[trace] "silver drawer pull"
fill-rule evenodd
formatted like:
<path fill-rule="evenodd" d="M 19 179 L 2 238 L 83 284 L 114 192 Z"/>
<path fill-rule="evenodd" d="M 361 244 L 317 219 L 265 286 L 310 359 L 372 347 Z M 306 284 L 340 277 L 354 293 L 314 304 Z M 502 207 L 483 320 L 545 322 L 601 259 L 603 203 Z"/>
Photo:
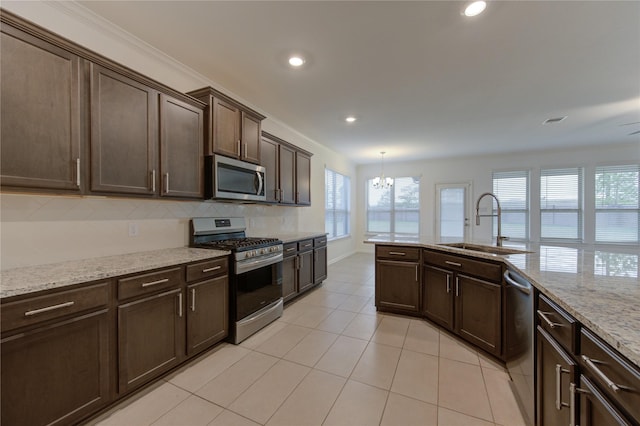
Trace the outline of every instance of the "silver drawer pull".
<path fill-rule="evenodd" d="M 33 310 L 25 312 L 24 315 L 27 316 L 37 315 L 38 314 L 48 312 L 54 310 L 63 308 L 68 307 L 74 305 L 75 302 L 71 301 L 67 302 L 66 302 L 56 305 L 54 305 L 43 308 Z"/>
<path fill-rule="evenodd" d="M 309 247 L 313 244 L 310 243 L 308 244 L 304 244 L 303 247 Z"/>
<path fill-rule="evenodd" d="M 389 254 L 392 255 L 406 256 L 406 253 L 402 252 L 400 252 L 390 251 Z"/>
<path fill-rule="evenodd" d="M 295 249 L 295 247 L 290 247 L 292 248 L 288 248 L 284 251 L 287 252 L 294 251 Z"/>
<path fill-rule="evenodd" d="M 445 263 L 449 265 L 458 267 L 462 267 L 462 264 L 455 262 L 449 261 L 445 261 Z"/>
<path fill-rule="evenodd" d="M 562 324 L 552 322 L 547 316 L 547 314 L 552 314 L 549 312 L 544 312 L 540 310 L 536 310 L 538 315 L 549 327 L 553 329 L 559 326 L 562 326 Z"/>
<path fill-rule="evenodd" d="M 223 267 L 221 266 L 215 266 L 215 267 L 203 269 L 202 272 L 202 273 L 206 273 L 221 269 Z"/>
<path fill-rule="evenodd" d="M 168 282 L 170 280 L 165 278 L 165 279 L 144 283 L 140 286 L 144 287 L 142 288 L 152 286 Z"/>
<path fill-rule="evenodd" d="M 604 381 L 607 386 L 614 392 L 618 392 L 621 388 L 614 382 L 609 378 L 598 368 L 596 364 L 602 362 L 597 360 L 591 359 L 585 355 L 582 355 L 581 357 L 585 363 L 600 379 Z"/>

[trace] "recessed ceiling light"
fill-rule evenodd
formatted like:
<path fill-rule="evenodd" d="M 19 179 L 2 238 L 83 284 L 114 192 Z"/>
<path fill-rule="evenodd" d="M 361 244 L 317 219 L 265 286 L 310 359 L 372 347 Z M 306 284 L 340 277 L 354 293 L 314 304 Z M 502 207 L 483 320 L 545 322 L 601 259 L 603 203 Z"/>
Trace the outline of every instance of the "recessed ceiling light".
<path fill-rule="evenodd" d="M 464 15 L 468 17 L 472 17 L 478 15 L 484 11 L 486 7 L 486 2 L 484 1 L 475 1 L 469 4 L 468 4 L 464 11 Z"/>
<path fill-rule="evenodd" d="M 299 56 L 291 56 L 288 61 L 290 65 L 294 67 L 298 67 L 302 66 L 305 62 L 304 58 L 303 58 Z"/>
<path fill-rule="evenodd" d="M 355 122 L 357 120 L 356 117 L 352 116 L 349 116 L 345 118 L 345 121 L 351 123 Z"/>

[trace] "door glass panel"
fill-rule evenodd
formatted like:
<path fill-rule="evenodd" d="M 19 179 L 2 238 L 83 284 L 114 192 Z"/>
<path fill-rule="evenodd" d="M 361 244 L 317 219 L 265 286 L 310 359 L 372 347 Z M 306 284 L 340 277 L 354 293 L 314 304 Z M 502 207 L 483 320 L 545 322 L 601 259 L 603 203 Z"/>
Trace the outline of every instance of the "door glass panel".
<path fill-rule="evenodd" d="M 468 229 L 469 205 L 468 196 L 470 191 L 469 184 L 442 184 L 437 186 L 437 201 L 438 205 L 437 210 L 437 228 L 439 238 L 454 238 L 463 239 L 467 238 Z"/>

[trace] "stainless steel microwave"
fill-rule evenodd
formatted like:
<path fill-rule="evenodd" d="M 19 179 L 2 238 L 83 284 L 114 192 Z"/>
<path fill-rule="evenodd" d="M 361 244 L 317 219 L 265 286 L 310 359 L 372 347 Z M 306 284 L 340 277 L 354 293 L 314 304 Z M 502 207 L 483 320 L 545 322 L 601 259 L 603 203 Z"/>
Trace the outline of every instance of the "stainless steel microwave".
<path fill-rule="evenodd" d="M 205 157 L 205 174 L 206 184 L 205 186 L 207 198 L 220 199 L 252 201 L 266 201 L 265 188 L 265 168 L 261 166 L 218 155 Z"/>

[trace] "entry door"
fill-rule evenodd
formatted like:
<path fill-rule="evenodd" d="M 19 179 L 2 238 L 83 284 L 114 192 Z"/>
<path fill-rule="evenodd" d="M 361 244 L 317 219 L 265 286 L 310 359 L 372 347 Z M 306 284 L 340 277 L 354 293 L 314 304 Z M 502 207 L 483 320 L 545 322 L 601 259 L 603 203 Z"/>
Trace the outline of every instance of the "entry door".
<path fill-rule="evenodd" d="M 470 210 L 471 205 L 470 201 L 471 187 L 471 183 L 459 183 L 457 184 L 440 184 L 436 185 L 436 235 L 440 238 L 446 238 L 469 239 L 471 235 L 470 219 L 471 215 Z"/>

